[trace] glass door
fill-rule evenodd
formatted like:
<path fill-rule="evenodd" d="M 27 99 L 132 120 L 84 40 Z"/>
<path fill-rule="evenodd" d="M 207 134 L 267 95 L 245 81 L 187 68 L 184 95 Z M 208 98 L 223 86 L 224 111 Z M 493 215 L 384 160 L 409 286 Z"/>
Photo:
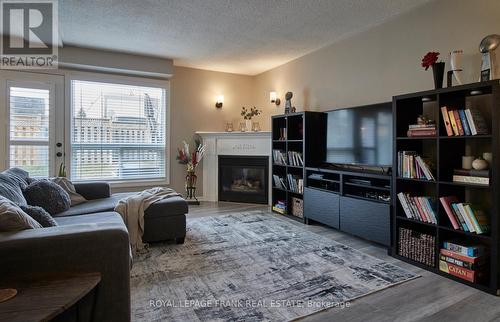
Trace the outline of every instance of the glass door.
<path fill-rule="evenodd" d="M 7 122 L 5 137 L 6 136 L 4 168 L 19 167 L 29 172 L 31 177 L 45 177 L 57 175 L 57 170 L 64 158 L 64 152 L 63 135 L 64 131 L 63 102 L 63 76 L 18 72 L 10 72 L 0 79 L 5 105 L 1 107 Z"/>

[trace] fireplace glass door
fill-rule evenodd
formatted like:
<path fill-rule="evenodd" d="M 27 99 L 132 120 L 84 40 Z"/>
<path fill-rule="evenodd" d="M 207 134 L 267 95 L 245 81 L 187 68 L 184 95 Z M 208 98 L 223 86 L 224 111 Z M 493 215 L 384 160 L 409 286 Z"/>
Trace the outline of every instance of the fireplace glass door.
<path fill-rule="evenodd" d="M 268 204 L 268 157 L 230 156 L 219 156 L 219 201 L 245 202 L 250 203 L 257 203 Z"/>

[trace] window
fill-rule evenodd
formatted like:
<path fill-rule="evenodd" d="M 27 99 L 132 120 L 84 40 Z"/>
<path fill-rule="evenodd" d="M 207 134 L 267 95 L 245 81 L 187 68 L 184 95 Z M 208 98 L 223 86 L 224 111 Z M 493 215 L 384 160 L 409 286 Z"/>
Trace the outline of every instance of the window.
<path fill-rule="evenodd" d="M 71 80 L 71 134 L 71 176 L 73 180 L 92 180 L 96 179 L 115 180 L 132 180 L 137 179 L 166 178 L 166 90 L 162 88 L 137 86 L 77 80 Z"/>
<path fill-rule="evenodd" d="M 13 86 L 8 88 L 9 104 L 9 122 L 10 126 L 9 131 L 9 167 L 20 167 L 29 172 L 32 177 L 45 177 L 49 175 L 49 135 L 50 91 L 46 89 Z"/>

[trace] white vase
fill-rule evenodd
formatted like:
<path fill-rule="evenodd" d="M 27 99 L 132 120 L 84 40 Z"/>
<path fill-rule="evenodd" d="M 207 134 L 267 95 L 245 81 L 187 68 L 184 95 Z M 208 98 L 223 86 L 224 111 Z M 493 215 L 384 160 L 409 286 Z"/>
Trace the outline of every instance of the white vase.
<path fill-rule="evenodd" d="M 451 52 L 450 53 L 450 61 L 451 69 L 456 80 L 459 85 L 463 84 L 462 73 L 463 75 L 462 62 L 462 57 L 463 51 L 461 50 L 455 50 Z"/>
<path fill-rule="evenodd" d="M 245 123 L 246 131 L 252 131 L 252 121 L 250 120 L 245 120 Z"/>

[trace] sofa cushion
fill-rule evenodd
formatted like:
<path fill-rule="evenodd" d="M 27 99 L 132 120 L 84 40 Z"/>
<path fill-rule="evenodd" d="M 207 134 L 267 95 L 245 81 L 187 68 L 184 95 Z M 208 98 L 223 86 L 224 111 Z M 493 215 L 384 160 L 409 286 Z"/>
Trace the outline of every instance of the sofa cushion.
<path fill-rule="evenodd" d="M 105 198 L 89 200 L 87 202 L 74 206 L 67 210 L 56 215 L 55 217 L 70 216 L 89 214 L 101 212 L 113 211 L 115 207 L 119 200 L 130 194 L 128 193 L 118 193 L 112 195 L 108 198 Z"/>
<path fill-rule="evenodd" d="M 30 178 L 27 172 L 21 169 L 17 168 L 12 168 L 0 173 L 0 195 L 10 200 L 19 205 L 26 205 L 26 201 L 23 195 L 23 189 L 25 189 L 28 184 L 27 180 Z"/>
<path fill-rule="evenodd" d="M 43 208 L 52 215 L 68 210 L 71 205 L 71 201 L 67 192 L 57 184 L 47 179 L 43 179 L 41 180 L 37 180 L 28 185 L 23 192 L 28 204 L 34 206 L 38 206 Z"/>
<path fill-rule="evenodd" d="M 83 196 L 76 192 L 75 186 L 74 185 L 70 180 L 65 177 L 56 177 L 48 179 L 57 184 L 67 192 L 70 198 L 71 204 L 71 206 L 73 206 L 86 202 L 86 200 Z"/>
<path fill-rule="evenodd" d="M 113 211 L 119 200 L 134 194 L 134 192 L 126 192 L 124 193 L 117 193 L 113 194 L 108 198 L 89 200 L 87 202 L 72 207 L 68 210 L 58 214 L 54 217 L 71 216 L 88 214 L 100 212 Z M 188 213 L 188 207 L 186 201 L 180 196 L 178 197 L 173 197 L 162 200 L 149 206 L 145 213 L 145 218 L 152 217 L 163 217 L 174 216 Z"/>
<path fill-rule="evenodd" d="M 42 207 L 26 205 L 20 205 L 19 207 L 27 214 L 32 218 L 38 222 L 42 227 L 50 227 L 57 226 L 57 223 L 49 213 L 44 209 Z"/>
<path fill-rule="evenodd" d="M 42 226 L 27 214 L 23 211 L 12 201 L 4 197 L 0 197 L 0 232 L 9 232 L 23 230 L 25 229 L 42 228 Z"/>
<path fill-rule="evenodd" d="M 63 217 L 57 217 L 53 219 L 61 226 L 64 226 L 78 224 L 88 224 L 90 223 L 102 225 L 110 224 L 115 225 L 119 225 L 125 227 L 125 225 L 121 217 L 118 213 L 110 211 L 112 212 L 104 212 L 96 213 L 92 214 L 78 215 Z"/>

